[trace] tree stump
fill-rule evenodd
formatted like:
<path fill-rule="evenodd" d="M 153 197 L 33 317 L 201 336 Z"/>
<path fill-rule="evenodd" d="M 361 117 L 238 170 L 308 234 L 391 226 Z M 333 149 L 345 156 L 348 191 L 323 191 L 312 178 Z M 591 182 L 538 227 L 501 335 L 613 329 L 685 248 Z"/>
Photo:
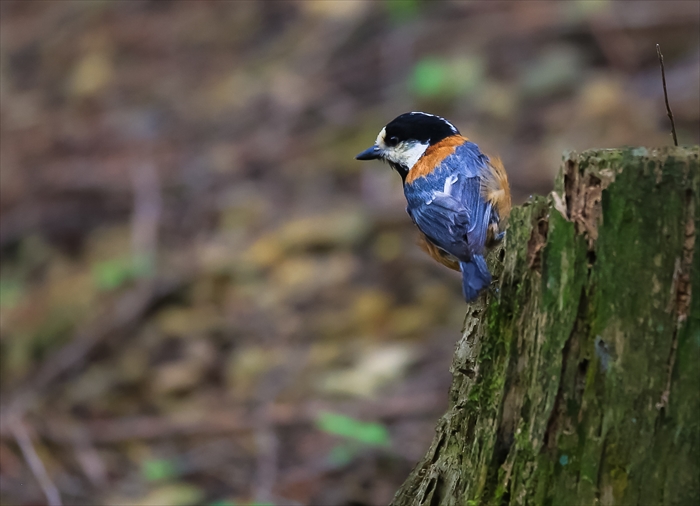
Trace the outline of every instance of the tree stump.
<path fill-rule="evenodd" d="M 395 496 L 393 506 L 421 505 L 542 504 L 548 505 L 639 504 L 700 504 L 700 240 L 695 239 L 700 226 L 700 185 L 699 148 L 596 150 L 566 156 L 553 193 L 548 198 L 538 197 L 513 210 L 505 243 L 488 258 L 497 280 L 491 292 L 468 308 L 463 335 L 457 346 L 451 369 L 453 376 L 448 412 L 439 420 L 432 445 Z"/>

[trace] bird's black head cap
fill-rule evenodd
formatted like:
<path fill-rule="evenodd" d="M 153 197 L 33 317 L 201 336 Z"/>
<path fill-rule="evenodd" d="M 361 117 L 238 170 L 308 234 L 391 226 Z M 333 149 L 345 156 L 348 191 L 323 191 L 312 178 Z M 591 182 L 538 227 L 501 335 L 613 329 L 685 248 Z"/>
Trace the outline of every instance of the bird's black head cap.
<path fill-rule="evenodd" d="M 458 129 L 451 123 L 442 117 L 420 112 L 409 112 L 399 116 L 386 125 L 385 130 L 385 143 L 389 146 L 395 145 L 403 141 L 415 140 L 423 144 L 434 144 L 452 135 L 459 135 Z"/>

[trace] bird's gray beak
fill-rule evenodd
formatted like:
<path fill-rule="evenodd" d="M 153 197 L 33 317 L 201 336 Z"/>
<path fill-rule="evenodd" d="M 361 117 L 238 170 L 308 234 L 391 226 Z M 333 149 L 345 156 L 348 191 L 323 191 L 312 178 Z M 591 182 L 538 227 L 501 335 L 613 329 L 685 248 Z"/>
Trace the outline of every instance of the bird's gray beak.
<path fill-rule="evenodd" d="M 358 160 L 372 160 L 381 158 L 381 150 L 375 145 L 362 152 L 355 157 Z"/>

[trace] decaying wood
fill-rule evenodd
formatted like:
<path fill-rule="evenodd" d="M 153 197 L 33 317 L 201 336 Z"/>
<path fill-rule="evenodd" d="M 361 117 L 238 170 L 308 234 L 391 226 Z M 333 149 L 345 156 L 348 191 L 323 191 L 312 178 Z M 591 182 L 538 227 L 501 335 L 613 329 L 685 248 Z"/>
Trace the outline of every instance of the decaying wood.
<path fill-rule="evenodd" d="M 700 504 L 700 240 L 695 239 L 699 224 L 700 173 L 698 148 L 603 150 L 568 155 L 551 198 L 538 197 L 513 211 L 505 246 L 489 260 L 498 277 L 497 288 L 469 308 L 465 328 L 453 360 L 449 411 L 440 419 L 429 451 L 397 493 L 392 505 L 569 504 Z"/>

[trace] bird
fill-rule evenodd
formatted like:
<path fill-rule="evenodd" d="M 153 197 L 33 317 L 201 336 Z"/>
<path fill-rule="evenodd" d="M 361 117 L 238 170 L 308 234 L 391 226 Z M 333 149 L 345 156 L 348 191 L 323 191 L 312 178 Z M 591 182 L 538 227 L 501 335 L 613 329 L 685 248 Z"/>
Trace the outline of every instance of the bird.
<path fill-rule="evenodd" d="M 401 176 L 408 214 L 421 233 L 420 243 L 430 256 L 445 266 L 461 272 L 463 297 L 468 302 L 473 301 L 491 282 L 492 278 L 485 260 L 486 252 L 504 238 L 505 224 L 511 208 L 511 197 L 507 174 L 500 158 L 486 156 L 474 142 L 463 136 L 455 126 L 443 117 L 423 112 L 408 112 L 398 116 L 381 129 L 373 145 L 356 156 L 356 160 L 380 160 L 385 162 Z"/>

